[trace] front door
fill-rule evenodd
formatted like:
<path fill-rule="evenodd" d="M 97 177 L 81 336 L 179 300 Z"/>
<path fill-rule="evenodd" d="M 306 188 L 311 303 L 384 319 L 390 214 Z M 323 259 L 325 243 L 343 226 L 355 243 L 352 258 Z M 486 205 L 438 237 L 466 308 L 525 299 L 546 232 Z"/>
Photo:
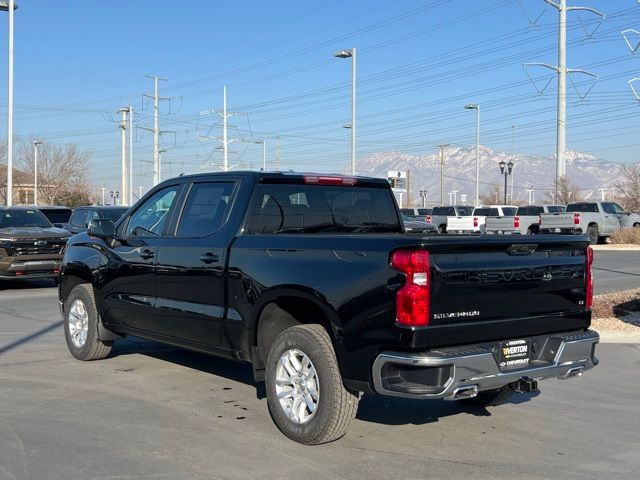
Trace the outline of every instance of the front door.
<path fill-rule="evenodd" d="M 159 246 L 156 275 L 157 301 L 156 305 L 158 322 L 164 335 L 203 345 L 220 346 L 221 323 L 225 313 L 224 278 L 228 241 L 233 234 L 229 231 L 227 219 L 236 186 L 235 182 L 224 179 L 224 181 L 209 181 L 192 184 L 186 198 L 183 210 L 175 229 L 175 237 L 163 240 Z"/>
<path fill-rule="evenodd" d="M 103 316 L 103 320 L 106 325 L 122 326 L 129 330 L 144 332 L 155 330 L 155 311 L 156 295 L 155 274 L 158 246 L 164 237 L 173 211 L 173 206 L 182 186 L 178 184 L 166 187 L 156 192 L 119 223 L 117 231 L 118 240 L 110 249 L 109 262 L 104 267 L 100 281 L 102 284 L 100 290 Z"/>

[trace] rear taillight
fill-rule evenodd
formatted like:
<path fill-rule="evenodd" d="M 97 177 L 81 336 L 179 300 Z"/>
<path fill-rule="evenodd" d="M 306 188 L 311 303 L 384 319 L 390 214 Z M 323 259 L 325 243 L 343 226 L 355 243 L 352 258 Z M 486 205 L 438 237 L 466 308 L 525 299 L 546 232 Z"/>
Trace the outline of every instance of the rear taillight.
<path fill-rule="evenodd" d="M 431 223 L 432 217 L 431 215 L 427 215 L 425 218 L 425 219 L 427 223 Z"/>
<path fill-rule="evenodd" d="M 303 178 L 305 184 L 325 185 L 342 186 L 352 186 L 357 183 L 357 179 L 353 177 L 329 176 L 313 175 L 305 175 Z"/>
<path fill-rule="evenodd" d="M 580 214 L 578 213 L 574 213 L 574 218 L 573 218 L 575 226 L 576 224 L 577 226 L 580 222 Z"/>
<path fill-rule="evenodd" d="M 473 227 L 478 227 L 478 217 L 473 217 Z"/>
<path fill-rule="evenodd" d="M 515 216 L 513 222 L 514 229 L 515 228 L 519 228 L 520 224 L 520 218 L 517 216 Z"/>
<path fill-rule="evenodd" d="M 541 225 L 542 223 L 542 218 L 539 214 L 538 220 L 538 224 Z"/>
<path fill-rule="evenodd" d="M 587 247 L 586 258 L 585 282 L 586 288 L 586 296 L 585 307 L 588 309 L 592 308 L 593 304 L 593 290 L 594 292 L 593 278 L 592 263 L 593 265 L 594 252 L 591 247 Z"/>
<path fill-rule="evenodd" d="M 428 251 L 401 251 L 393 252 L 391 259 L 391 266 L 405 275 L 407 280 L 405 285 L 399 289 L 396 295 L 396 320 L 400 325 L 415 327 L 428 326 L 430 318 L 430 260 Z"/>

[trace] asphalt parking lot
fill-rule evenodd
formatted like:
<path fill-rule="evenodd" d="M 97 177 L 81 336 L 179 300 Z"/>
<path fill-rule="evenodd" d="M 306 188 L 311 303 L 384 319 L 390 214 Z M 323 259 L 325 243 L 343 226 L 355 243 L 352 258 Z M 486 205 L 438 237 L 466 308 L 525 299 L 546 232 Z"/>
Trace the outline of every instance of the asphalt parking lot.
<path fill-rule="evenodd" d="M 640 251 L 609 251 L 597 250 L 595 252 L 594 263 L 595 293 L 607 293 L 615 291 L 633 288 L 640 288 Z"/>
<path fill-rule="evenodd" d="M 47 282 L 10 284 L 0 292 L 0 479 L 76 479 L 343 478 L 500 478 L 627 479 L 640 477 L 640 385 L 633 380 L 640 365 L 640 345 L 603 344 L 597 349 L 602 364 L 580 378 L 542 382 L 541 394 L 515 396 L 509 404 L 487 409 L 470 408 L 456 402 L 435 401 L 427 402 L 369 396 L 363 397 L 358 415 L 346 437 L 334 443 L 317 447 L 304 447 L 290 441 L 278 432 L 267 413 L 266 402 L 256 391 L 248 366 L 135 339 L 120 341 L 110 359 L 85 363 L 74 360 L 66 348 L 54 290 Z"/>

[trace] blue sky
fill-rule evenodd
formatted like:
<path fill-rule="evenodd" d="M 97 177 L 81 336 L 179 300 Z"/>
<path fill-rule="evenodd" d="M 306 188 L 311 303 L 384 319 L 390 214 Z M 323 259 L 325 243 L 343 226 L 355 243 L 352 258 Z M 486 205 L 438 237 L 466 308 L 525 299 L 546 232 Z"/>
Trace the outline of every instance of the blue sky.
<path fill-rule="evenodd" d="M 231 145 L 230 163 L 243 168 L 258 168 L 262 162 L 262 147 L 250 141 L 266 139 L 268 164 L 273 167 L 276 137 L 280 138 L 280 168 L 345 172 L 349 162 L 350 132 L 341 127 L 350 121 L 350 61 L 333 58 L 336 49 L 358 47 L 358 156 L 394 150 L 417 154 L 433 153 L 435 144 L 444 141 L 457 145 L 473 145 L 475 116 L 462 108 L 469 101 L 482 104 L 482 144 L 509 152 L 513 146 L 516 152 L 549 155 L 555 151 L 555 79 L 540 96 L 523 69 L 522 62 L 556 63 L 557 12 L 541 0 L 487 0 L 263 2 L 166 1 L 22 0 L 15 16 L 15 133 L 26 138 L 34 136 L 51 143 L 77 143 L 93 152 L 92 178 L 96 187 L 116 188 L 119 177 L 119 134 L 114 123 L 116 110 L 131 103 L 137 111 L 136 124 L 152 126 L 150 103 L 140 96 L 152 89 L 151 73 L 167 79 L 160 83 L 161 95 L 172 99 L 161 103 L 165 173 L 216 171 L 223 158 L 217 141 L 199 142 L 198 134 L 222 135 L 218 117 L 200 115 L 201 111 L 222 107 L 222 87 L 228 85 L 228 109 L 245 114 L 231 119 L 230 137 L 245 140 Z M 569 83 L 568 147 L 615 161 L 638 161 L 640 108 L 626 82 L 640 74 L 640 57 L 632 55 L 619 32 L 627 28 L 640 29 L 640 6 L 636 0 L 587 0 L 579 5 L 589 5 L 608 14 L 601 26 L 590 13 L 569 13 L 568 66 L 592 71 L 600 77 L 584 101 Z M 152 134 L 139 129 L 134 147 L 134 183 L 148 188 L 151 180 Z M 0 92 L 6 92 L 6 48 L 0 48 Z M 540 89 L 551 77 L 551 71 L 529 69 Z M 0 136 L 6 132 L 5 95 L 0 96 Z M 585 76 L 575 75 L 572 79 L 582 94 L 592 85 Z M 6 13 L 1 13 L 0 38 L 6 39 Z M 535 25 L 529 23 L 544 12 Z"/>

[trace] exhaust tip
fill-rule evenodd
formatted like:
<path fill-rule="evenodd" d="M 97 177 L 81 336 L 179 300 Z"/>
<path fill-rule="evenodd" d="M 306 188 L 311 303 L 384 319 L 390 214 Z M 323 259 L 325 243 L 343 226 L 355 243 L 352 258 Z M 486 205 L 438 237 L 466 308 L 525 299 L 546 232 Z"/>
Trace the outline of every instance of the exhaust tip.
<path fill-rule="evenodd" d="M 470 386 L 465 386 L 456 388 L 450 396 L 445 399 L 449 400 L 459 400 L 471 398 L 478 396 L 478 388 L 475 384 Z"/>
<path fill-rule="evenodd" d="M 558 377 L 558 378 L 562 379 L 566 379 L 574 377 L 581 376 L 582 375 L 584 370 L 584 366 L 578 366 L 580 367 L 575 367 L 570 369 L 564 374 Z"/>

